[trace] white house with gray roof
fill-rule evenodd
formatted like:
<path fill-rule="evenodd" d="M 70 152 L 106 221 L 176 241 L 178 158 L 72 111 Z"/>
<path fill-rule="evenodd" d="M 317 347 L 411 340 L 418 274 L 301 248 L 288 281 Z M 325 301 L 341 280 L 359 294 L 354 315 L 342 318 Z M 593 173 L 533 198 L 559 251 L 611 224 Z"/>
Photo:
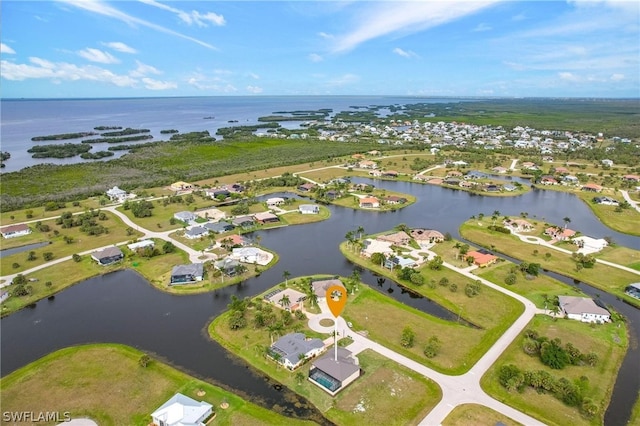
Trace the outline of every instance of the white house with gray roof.
<path fill-rule="evenodd" d="M 206 402 L 199 402 L 180 393 L 177 393 L 160 407 L 151 414 L 152 420 L 152 424 L 158 426 L 204 426 L 207 419 L 213 415 L 213 406 Z"/>
<path fill-rule="evenodd" d="M 571 296 L 559 296 L 559 306 L 562 312 L 570 319 L 577 320 L 583 322 L 606 322 L 610 321 L 610 313 L 605 309 L 597 305 L 593 300 L 594 299 Z"/>
<path fill-rule="evenodd" d="M 290 333 L 277 340 L 269 349 L 271 357 L 277 360 L 281 364 L 290 370 L 297 368 L 304 360 L 318 356 L 324 351 L 324 345 L 323 341 L 317 338 L 307 339 L 303 333 Z"/>
<path fill-rule="evenodd" d="M 203 263 L 193 263 L 195 264 L 182 265 L 178 265 L 173 267 L 171 274 L 170 281 L 170 285 L 177 285 L 191 283 L 201 281 L 203 280 L 204 270 Z"/>
<path fill-rule="evenodd" d="M 209 231 L 209 230 L 204 227 L 200 226 L 196 226 L 186 230 L 184 236 L 189 239 L 195 239 L 208 235 Z"/>
<path fill-rule="evenodd" d="M 337 350 L 337 360 L 333 350 L 329 351 L 318 359 L 314 360 L 309 372 L 309 380 L 316 385 L 331 395 L 334 396 L 348 385 L 357 379 L 361 373 L 358 361 L 348 349 L 340 347 Z"/>
<path fill-rule="evenodd" d="M 318 214 L 320 210 L 319 205 L 315 204 L 301 204 L 298 208 L 299 212 L 302 214 Z"/>
<path fill-rule="evenodd" d="M 174 214 L 174 218 L 183 222 L 188 223 L 195 221 L 198 217 L 197 215 L 191 212 L 187 211 L 181 211 Z"/>

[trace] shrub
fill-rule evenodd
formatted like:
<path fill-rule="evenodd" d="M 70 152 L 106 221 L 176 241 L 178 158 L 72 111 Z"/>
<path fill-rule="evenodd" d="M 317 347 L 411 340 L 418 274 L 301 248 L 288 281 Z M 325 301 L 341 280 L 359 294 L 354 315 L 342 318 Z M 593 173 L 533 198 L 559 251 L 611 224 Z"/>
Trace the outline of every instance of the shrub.
<path fill-rule="evenodd" d="M 505 278 L 505 280 L 504 280 L 507 285 L 514 285 L 517 281 L 517 275 L 513 273 L 509 273 Z"/>
<path fill-rule="evenodd" d="M 441 347 L 441 343 L 439 339 L 435 336 L 432 336 L 428 341 L 428 342 L 423 351 L 424 355 L 428 358 L 434 358 L 439 352 Z"/>
<path fill-rule="evenodd" d="M 400 342 L 402 346 L 406 348 L 410 348 L 414 346 L 415 340 L 415 334 L 411 328 L 407 326 L 402 330 L 401 340 Z"/>

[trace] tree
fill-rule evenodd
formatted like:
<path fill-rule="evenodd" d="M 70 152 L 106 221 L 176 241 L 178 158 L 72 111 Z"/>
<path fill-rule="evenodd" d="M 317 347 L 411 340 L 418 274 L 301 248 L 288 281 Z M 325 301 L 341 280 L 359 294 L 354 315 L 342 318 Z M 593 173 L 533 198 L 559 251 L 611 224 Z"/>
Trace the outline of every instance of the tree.
<path fill-rule="evenodd" d="M 429 261 L 428 266 L 430 269 L 435 270 L 440 270 L 442 267 L 443 263 L 443 259 L 439 256 L 435 256 L 432 260 Z"/>
<path fill-rule="evenodd" d="M 349 231 L 345 234 L 345 238 L 347 241 L 347 246 L 350 247 L 355 241 L 354 233 L 353 231 Z"/>
<path fill-rule="evenodd" d="M 176 248 L 174 244 L 170 241 L 165 241 L 165 242 L 162 247 L 162 249 L 163 253 L 168 254 L 166 253 L 171 253 L 175 252 Z"/>
<path fill-rule="evenodd" d="M 447 277 L 442 277 L 439 281 L 439 285 L 445 287 L 449 285 L 449 281 Z"/>
<path fill-rule="evenodd" d="M 386 260 L 386 258 L 383 253 L 375 252 L 377 253 L 373 253 L 370 258 L 372 263 L 379 265 L 382 267 L 383 267 L 384 263 Z"/>
<path fill-rule="evenodd" d="M 505 280 L 504 280 L 507 285 L 514 285 L 517 281 L 517 275 L 513 273 L 509 273 L 505 278 Z"/>
<path fill-rule="evenodd" d="M 300 371 L 298 371 L 295 375 L 295 379 L 298 385 L 300 385 L 304 382 L 306 378 L 305 374 Z"/>
<path fill-rule="evenodd" d="M 283 295 L 279 302 L 281 306 L 283 306 L 285 309 L 289 307 L 291 303 L 290 300 L 289 296 L 285 294 L 286 295 Z"/>
<path fill-rule="evenodd" d="M 247 324 L 247 320 L 244 316 L 244 312 L 240 311 L 233 311 L 230 316 L 228 320 L 228 325 L 231 330 L 236 330 L 244 328 Z"/>
<path fill-rule="evenodd" d="M 571 220 L 570 217 L 564 217 L 563 219 L 564 225 L 565 230 L 570 222 L 571 224 Z"/>
<path fill-rule="evenodd" d="M 410 275 L 410 281 L 415 285 L 416 285 L 420 286 L 424 284 L 424 278 L 420 273 L 416 272 Z"/>
<path fill-rule="evenodd" d="M 540 352 L 540 357 L 542 362 L 546 365 L 553 369 L 561 369 L 570 363 L 570 359 L 567 353 L 559 344 L 558 339 L 553 339 L 555 340 L 549 342 L 545 342 L 541 345 Z"/>
<path fill-rule="evenodd" d="M 358 239 L 361 239 L 363 235 L 365 230 L 363 226 L 360 225 L 356 230 L 356 231 L 358 234 Z"/>
<path fill-rule="evenodd" d="M 414 346 L 415 340 L 415 334 L 412 329 L 408 326 L 407 326 L 403 329 L 401 337 L 401 345 L 406 348 L 410 348 Z"/>
<path fill-rule="evenodd" d="M 288 285 L 288 279 L 291 275 L 291 274 L 288 270 L 284 270 L 283 273 L 283 277 L 285 280 L 285 285 Z"/>
<path fill-rule="evenodd" d="M 150 364 L 151 360 L 151 358 L 146 354 L 144 354 L 139 358 L 138 363 L 141 367 L 145 368 Z"/>
<path fill-rule="evenodd" d="M 25 276 L 21 274 L 18 274 L 13 278 L 12 283 L 13 285 L 17 285 L 26 284 L 27 282 L 27 280 Z"/>
<path fill-rule="evenodd" d="M 27 260 L 28 261 L 33 261 L 37 259 L 35 251 L 31 251 L 28 253 Z"/>
<path fill-rule="evenodd" d="M 479 280 L 476 280 L 476 281 L 472 283 L 468 283 L 465 288 L 465 294 L 469 297 L 473 297 L 477 295 L 481 292 L 481 284 Z"/>
<path fill-rule="evenodd" d="M 54 255 L 52 252 L 44 252 L 43 254 L 43 258 L 45 261 L 49 261 L 53 259 Z"/>
<path fill-rule="evenodd" d="M 73 261 L 77 263 L 81 262 L 82 261 L 82 257 L 78 254 L 73 254 L 72 257 Z"/>
<path fill-rule="evenodd" d="M 428 358 L 434 358 L 439 353 L 441 346 L 441 342 L 436 336 L 432 336 L 428 341 L 423 351 L 424 355 Z"/>
<path fill-rule="evenodd" d="M 16 262 L 13 262 L 12 264 L 12 268 L 14 269 L 18 269 L 20 266 L 20 264 Z"/>

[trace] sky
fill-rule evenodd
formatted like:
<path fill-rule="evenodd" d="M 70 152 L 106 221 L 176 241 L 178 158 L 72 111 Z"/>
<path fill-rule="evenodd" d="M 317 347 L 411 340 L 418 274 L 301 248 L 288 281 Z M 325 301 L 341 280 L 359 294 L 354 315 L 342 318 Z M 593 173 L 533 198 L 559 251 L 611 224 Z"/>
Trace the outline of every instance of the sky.
<path fill-rule="evenodd" d="M 327 95 L 447 96 L 640 98 L 640 1 L 455 1 L 239 1 L 85 0 L 21 1 L 2 0 L 0 20 L 0 97 L 5 98 L 88 98 L 117 97 Z"/>

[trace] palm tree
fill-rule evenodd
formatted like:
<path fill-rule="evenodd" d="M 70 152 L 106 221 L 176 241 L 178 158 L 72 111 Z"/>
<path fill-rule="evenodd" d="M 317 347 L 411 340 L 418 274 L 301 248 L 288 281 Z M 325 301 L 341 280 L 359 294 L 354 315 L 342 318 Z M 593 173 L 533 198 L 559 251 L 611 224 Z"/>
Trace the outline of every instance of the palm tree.
<path fill-rule="evenodd" d="M 349 247 L 354 241 L 354 233 L 353 231 L 349 231 L 345 234 L 345 238 L 347 241 Z"/>
<path fill-rule="evenodd" d="M 572 220 L 568 217 L 564 217 L 563 220 L 563 221 L 565 225 L 565 230 L 567 227 L 567 226 L 571 221 Z"/>
<path fill-rule="evenodd" d="M 496 220 L 500 215 L 500 211 L 498 210 L 494 210 L 492 217 L 493 221 L 493 225 L 495 226 L 495 222 Z"/>
<path fill-rule="evenodd" d="M 291 275 L 291 274 L 288 270 L 284 270 L 283 273 L 283 277 L 285 280 L 285 285 L 288 285 L 288 279 Z"/>
<path fill-rule="evenodd" d="M 364 227 L 360 225 L 356 230 L 356 231 L 358 234 L 358 239 L 361 239 L 364 232 Z"/>
<path fill-rule="evenodd" d="M 289 296 L 285 294 L 280 300 L 279 302 L 284 308 L 288 308 L 290 305 L 291 304 Z"/>

